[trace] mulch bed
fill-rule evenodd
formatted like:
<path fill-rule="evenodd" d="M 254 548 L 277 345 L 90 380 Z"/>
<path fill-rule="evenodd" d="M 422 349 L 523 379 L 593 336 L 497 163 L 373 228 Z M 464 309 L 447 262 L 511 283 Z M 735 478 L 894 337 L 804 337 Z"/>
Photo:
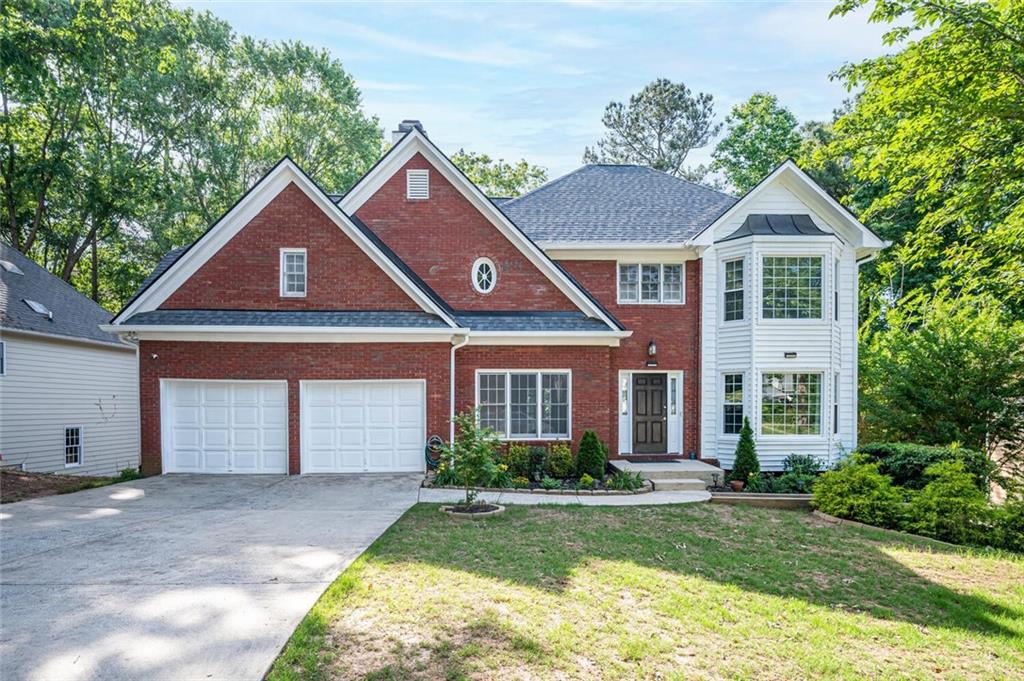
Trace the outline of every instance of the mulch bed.
<path fill-rule="evenodd" d="M 9 503 L 47 496 L 73 492 L 94 487 L 104 486 L 111 483 L 116 478 L 78 476 L 66 475 L 31 473 L 14 470 L 0 470 L 0 503 Z"/>

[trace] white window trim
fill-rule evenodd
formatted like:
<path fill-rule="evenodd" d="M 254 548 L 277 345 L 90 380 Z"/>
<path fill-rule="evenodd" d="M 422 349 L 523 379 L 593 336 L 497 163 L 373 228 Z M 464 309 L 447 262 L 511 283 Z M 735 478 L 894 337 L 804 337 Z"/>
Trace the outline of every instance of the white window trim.
<path fill-rule="evenodd" d="M 802 367 L 766 367 L 761 369 L 756 373 L 755 382 L 752 388 L 757 392 L 754 400 L 757 423 L 755 431 L 758 437 L 762 437 L 769 441 L 778 442 L 789 440 L 800 442 L 827 442 L 832 435 L 826 432 L 825 399 L 825 383 L 829 370 L 819 367 L 812 368 Z M 820 377 L 819 390 L 819 434 L 764 434 L 763 429 L 763 377 L 765 373 L 770 374 L 780 373 L 785 374 L 816 374 Z"/>
<path fill-rule="evenodd" d="M 739 404 L 742 408 L 744 418 L 751 418 L 747 411 L 748 393 L 748 372 L 743 370 L 725 370 L 721 372 L 720 388 L 719 392 L 721 403 L 721 408 L 718 415 L 720 420 L 718 431 L 719 437 L 738 439 L 740 433 L 727 433 L 724 431 L 725 425 L 725 407 L 738 404 L 734 402 L 727 402 L 725 398 L 726 390 L 725 376 L 737 374 L 741 376 L 742 384 L 743 398 Z"/>
<path fill-rule="evenodd" d="M 721 323 L 729 325 L 742 325 L 748 323 L 750 318 L 750 306 L 747 294 L 749 286 L 749 267 L 746 255 L 741 255 L 734 257 L 726 257 L 721 262 L 721 288 L 722 292 L 721 299 Z M 728 320 L 725 319 L 726 303 L 725 293 L 732 291 L 726 288 L 726 264 L 737 261 L 742 262 L 742 274 L 741 287 L 743 306 L 743 315 L 740 319 Z"/>
<path fill-rule="evenodd" d="M 770 251 L 762 251 L 759 255 L 759 280 L 757 284 L 757 298 L 754 306 L 758 321 L 768 325 L 776 324 L 787 325 L 819 325 L 833 322 L 826 315 L 827 296 L 828 288 L 825 281 L 827 252 L 808 252 L 786 251 L 782 252 Z M 790 318 L 764 317 L 764 266 L 766 258 L 820 258 L 822 265 L 822 278 L 819 292 L 821 313 L 819 317 L 809 318 Z"/>
<path fill-rule="evenodd" d="M 500 441 L 527 442 L 572 441 L 573 426 L 572 419 L 573 407 L 572 384 L 572 371 L 568 369 L 514 369 L 489 368 L 475 370 L 475 395 L 474 404 L 477 411 L 477 422 L 479 426 L 480 388 L 480 378 L 482 374 L 505 374 L 505 435 L 499 434 Z M 512 374 L 525 375 L 533 374 L 537 376 L 537 419 L 538 437 L 533 437 L 512 436 L 511 431 L 511 378 Z M 563 374 L 567 376 L 567 435 L 543 436 L 542 430 L 542 413 L 543 405 L 541 397 L 542 385 L 542 378 L 543 374 Z"/>
<path fill-rule="evenodd" d="M 76 468 L 81 466 L 84 459 L 84 452 L 85 430 L 84 425 L 74 424 L 64 425 L 63 432 L 63 442 L 64 468 Z M 77 463 L 67 464 L 67 430 L 73 428 L 78 429 L 79 434 L 78 451 L 78 459 Z"/>
<path fill-rule="evenodd" d="M 279 286 L 280 296 L 284 298 L 306 298 L 308 293 L 309 267 L 308 257 L 306 248 L 281 248 L 279 258 Z M 303 294 L 286 292 L 286 280 L 285 263 L 286 255 L 302 253 L 304 260 L 303 283 Z"/>
<path fill-rule="evenodd" d="M 498 271 L 496 265 L 490 258 L 484 257 L 480 257 L 475 260 L 471 269 L 471 282 L 475 291 L 483 295 L 487 295 L 493 292 L 497 285 Z M 477 276 L 477 269 L 484 264 L 490 265 L 492 273 L 492 283 L 490 288 L 485 290 L 478 285 Z"/>
<path fill-rule="evenodd" d="M 429 169 L 406 169 L 406 196 L 407 200 L 421 201 L 422 200 L 429 200 L 430 194 Z M 422 196 L 413 196 L 413 190 L 414 178 L 422 178 L 426 180 L 426 193 Z"/>
<path fill-rule="evenodd" d="M 616 261 L 616 302 L 620 305 L 658 305 L 677 306 L 686 304 L 686 262 L 648 262 Z M 642 300 L 642 269 L 644 265 L 651 266 L 655 265 L 659 267 L 659 300 Z M 664 300 L 664 266 L 677 266 L 681 267 L 681 284 L 680 300 Z M 621 269 L 623 267 L 637 267 L 637 300 L 623 300 L 621 293 Z"/>

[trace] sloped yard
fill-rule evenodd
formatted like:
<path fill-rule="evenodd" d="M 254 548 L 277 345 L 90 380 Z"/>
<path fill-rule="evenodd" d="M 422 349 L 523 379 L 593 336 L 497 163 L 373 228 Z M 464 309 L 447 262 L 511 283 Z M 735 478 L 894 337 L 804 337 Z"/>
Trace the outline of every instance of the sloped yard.
<path fill-rule="evenodd" d="M 675 507 L 518 507 L 487 521 L 456 521 L 442 515 L 433 504 L 416 505 L 338 580 L 302 623 L 272 671 L 270 679 L 651 678 L 1012 678 L 1024 667 L 1024 558 L 1003 554 L 953 550 L 943 545 L 863 528 L 827 526 L 803 512 L 706 505 Z"/>

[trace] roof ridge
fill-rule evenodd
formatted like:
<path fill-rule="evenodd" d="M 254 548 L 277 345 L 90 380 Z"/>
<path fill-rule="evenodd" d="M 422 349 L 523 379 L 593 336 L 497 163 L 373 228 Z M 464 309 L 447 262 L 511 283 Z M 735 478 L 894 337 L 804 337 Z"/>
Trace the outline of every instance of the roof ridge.
<path fill-rule="evenodd" d="M 516 202 L 527 197 L 531 196 L 539 191 L 547 189 L 586 169 L 595 164 L 585 164 L 577 168 L 556 178 L 548 181 L 541 185 L 523 194 L 512 198 L 508 201 L 504 202 L 501 206 L 498 206 L 499 209 L 503 207 Z"/>

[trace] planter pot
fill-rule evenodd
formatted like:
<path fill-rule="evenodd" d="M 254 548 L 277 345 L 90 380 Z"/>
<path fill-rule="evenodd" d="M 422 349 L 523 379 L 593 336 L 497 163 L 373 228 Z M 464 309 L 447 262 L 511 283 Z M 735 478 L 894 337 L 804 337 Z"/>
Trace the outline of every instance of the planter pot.
<path fill-rule="evenodd" d="M 734 480 L 729 483 L 731 489 L 735 492 L 741 492 L 745 486 L 745 482 L 741 480 Z"/>
<path fill-rule="evenodd" d="M 482 503 L 479 510 L 468 511 L 458 510 L 456 506 L 449 505 L 441 507 L 441 511 L 454 518 L 463 519 L 477 519 L 495 516 L 504 512 L 506 507 L 496 504 L 486 503 Z"/>

